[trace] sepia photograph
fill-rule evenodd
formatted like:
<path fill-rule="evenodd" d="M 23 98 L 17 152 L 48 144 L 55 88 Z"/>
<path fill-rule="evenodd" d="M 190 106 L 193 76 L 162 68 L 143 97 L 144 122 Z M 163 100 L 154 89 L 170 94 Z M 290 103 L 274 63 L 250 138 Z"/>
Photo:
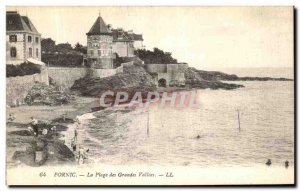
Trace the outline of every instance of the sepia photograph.
<path fill-rule="evenodd" d="M 6 184 L 10 186 L 23 185 L 94 185 L 103 186 L 136 185 L 160 186 L 191 185 L 227 186 L 238 185 L 295 185 L 295 123 L 295 90 L 294 21 L 295 11 L 293 6 L 187 6 L 183 7 L 164 6 L 6 6 L 6 103 Z"/>

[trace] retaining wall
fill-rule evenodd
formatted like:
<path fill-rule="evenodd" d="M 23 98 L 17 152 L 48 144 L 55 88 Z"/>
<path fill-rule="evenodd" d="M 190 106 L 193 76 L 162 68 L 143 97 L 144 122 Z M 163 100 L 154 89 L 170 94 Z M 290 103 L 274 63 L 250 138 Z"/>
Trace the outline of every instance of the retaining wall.
<path fill-rule="evenodd" d="M 47 70 L 43 69 L 40 74 L 36 74 L 23 76 L 12 77 L 6 78 L 6 104 L 10 106 L 16 106 L 21 105 L 25 103 L 24 101 L 26 96 L 28 92 L 36 82 L 40 82 L 44 83 L 48 85 L 49 84 Z"/>

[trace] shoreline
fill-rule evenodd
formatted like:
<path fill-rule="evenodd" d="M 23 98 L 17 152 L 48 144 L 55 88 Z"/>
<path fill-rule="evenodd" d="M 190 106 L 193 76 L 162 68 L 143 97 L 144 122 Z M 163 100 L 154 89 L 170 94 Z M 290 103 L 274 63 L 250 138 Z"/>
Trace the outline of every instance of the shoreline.
<path fill-rule="evenodd" d="M 72 127 L 74 123 L 76 117 L 82 117 L 82 115 L 88 115 L 97 111 L 104 110 L 100 108 L 97 110 L 92 110 L 98 105 L 95 105 L 96 98 L 86 97 L 80 96 L 76 96 L 75 102 L 62 106 L 23 106 L 12 108 L 8 108 L 8 111 L 17 112 L 24 118 L 20 119 L 17 117 L 16 121 L 20 120 L 24 120 L 23 126 L 27 126 L 24 122 L 30 122 L 30 117 L 28 114 L 32 115 L 36 115 L 39 120 L 43 120 L 46 119 L 51 121 L 51 124 L 55 124 L 60 125 L 66 127 L 65 129 L 60 131 L 60 134 L 64 136 L 65 142 L 65 146 L 70 150 L 68 151 L 73 152 L 70 146 L 69 141 L 67 141 L 67 137 L 72 137 L 74 130 Z M 67 113 L 66 118 L 74 122 L 70 122 L 62 123 L 61 121 L 53 122 L 55 119 L 59 119 L 62 113 Z M 7 132 L 14 130 L 24 130 L 24 128 L 14 127 L 15 128 L 7 127 Z M 169 89 L 169 91 L 185 91 L 187 88 L 178 88 L 176 89 Z M 67 164 L 74 164 L 74 162 L 71 162 Z M 106 109 L 114 108 L 110 107 Z M 125 109 L 122 106 L 121 109 Z M 50 160 L 50 165 L 52 165 L 51 162 Z M 119 107 L 115 109 L 120 109 Z M 46 115 L 51 113 L 51 115 Z M 80 133 L 79 135 L 78 137 L 80 137 Z M 30 112 L 35 111 L 32 113 Z M 9 126 L 11 125 L 6 125 Z M 10 136 L 12 135 L 7 135 Z"/>

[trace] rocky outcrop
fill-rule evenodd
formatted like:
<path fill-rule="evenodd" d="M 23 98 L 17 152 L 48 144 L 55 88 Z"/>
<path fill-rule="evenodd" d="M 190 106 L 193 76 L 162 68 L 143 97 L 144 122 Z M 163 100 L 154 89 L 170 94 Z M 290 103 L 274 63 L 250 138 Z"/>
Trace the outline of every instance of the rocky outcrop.
<path fill-rule="evenodd" d="M 109 90 L 114 91 L 125 91 L 129 92 L 140 91 L 150 91 L 155 89 L 155 84 L 151 75 L 146 72 L 143 66 L 134 64 L 135 65 L 124 67 L 125 72 L 108 77 L 104 78 L 91 78 L 87 77 L 76 80 L 74 84 L 70 89 L 74 91 L 78 91 L 81 95 L 88 96 L 98 96 L 105 92 Z"/>
<path fill-rule="evenodd" d="M 206 88 L 215 89 L 223 89 L 230 90 L 238 88 L 244 87 L 243 85 L 226 83 L 219 81 L 221 80 L 228 79 L 232 79 L 239 78 L 235 75 L 230 75 L 220 72 L 211 72 L 198 70 L 194 68 L 190 67 L 187 67 L 184 73 L 185 74 L 186 82 L 185 80 L 186 87 L 191 88 L 208 89 Z"/>
<path fill-rule="evenodd" d="M 65 104 L 69 103 L 72 98 L 73 100 L 73 97 L 69 94 L 66 92 L 62 92 L 57 89 L 59 88 L 53 85 L 49 85 L 49 86 L 43 83 L 37 82 L 29 91 L 25 99 L 25 102 L 30 105 L 58 105 Z"/>
<path fill-rule="evenodd" d="M 293 81 L 293 79 L 283 78 L 279 78 L 263 77 L 239 77 L 236 79 L 228 79 L 228 81 Z"/>
<path fill-rule="evenodd" d="M 238 77 L 237 75 L 233 74 L 227 74 L 223 72 L 213 71 L 208 71 L 198 70 L 194 68 L 190 67 L 188 67 L 185 72 L 185 76 L 187 80 L 199 80 L 218 81 L 293 81 L 293 79 L 284 78 L 280 78 L 262 77 Z"/>

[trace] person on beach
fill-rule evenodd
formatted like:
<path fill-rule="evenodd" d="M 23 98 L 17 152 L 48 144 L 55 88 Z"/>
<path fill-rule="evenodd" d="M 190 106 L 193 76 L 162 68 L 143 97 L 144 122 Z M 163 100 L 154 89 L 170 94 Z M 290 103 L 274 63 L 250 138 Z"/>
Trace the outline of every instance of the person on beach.
<path fill-rule="evenodd" d="M 13 122 L 15 119 L 14 115 L 15 114 L 11 113 L 10 112 L 8 120 L 9 122 Z"/>
<path fill-rule="evenodd" d="M 37 138 L 38 134 L 38 120 L 33 117 L 31 117 L 31 123 L 34 133 L 34 134 Z"/>
<path fill-rule="evenodd" d="M 77 142 L 78 131 L 77 130 L 80 124 L 80 123 L 77 117 L 76 120 L 74 127 L 74 141 Z"/>
<path fill-rule="evenodd" d="M 80 146 L 79 145 L 78 158 L 78 164 L 82 165 L 83 163 L 84 165 L 85 160 L 83 160 L 88 158 L 87 155 L 88 151 L 89 153 L 89 149 L 85 149 L 84 147 Z"/>
<path fill-rule="evenodd" d="M 289 166 L 289 161 L 287 159 L 285 162 L 285 168 L 287 169 Z"/>
<path fill-rule="evenodd" d="M 45 127 L 42 131 L 42 135 L 46 136 L 48 133 L 48 129 L 46 128 Z"/>
<path fill-rule="evenodd" d="M 71 146 L 73 150 L 74 153 L 76 151 L 76 147 L 77 147 L 75 142 L 73 138 L 71 141 Z"/>
<path fill-rule="evenodd" d="M 74 139 L 73 137 L 75 143 L 76 141 L 77 143 L 77 138 L 78 132 L 77 131 L 77 127 L 75 125 L 74 132 Z"/>
<path fill-rule="evenodd" d="M 28 128 L 27 126 L 27 130 L 31 133 L 29 134 L 34 134 L 34 131 L 32 127 L 30 125 Z"/>
<path fill-rule="evenodd" d="M 55 126 L 51 127 L 50 131 L 51 129 L 51 135 L 53 135 L 51 136 L 56 135 L 56 126 Z"/>
<path fill-rule="evenodd" d="M 64 113 L 60 116 L 62 116 L 63 121 L 66 121 L 66 113 Z"/>
<path fill-rule="evenodd" d="M 266 163 L 267 166 L 271 166 L 272 162 L 271 163 L 271 159 L 268 159 Z"/>

